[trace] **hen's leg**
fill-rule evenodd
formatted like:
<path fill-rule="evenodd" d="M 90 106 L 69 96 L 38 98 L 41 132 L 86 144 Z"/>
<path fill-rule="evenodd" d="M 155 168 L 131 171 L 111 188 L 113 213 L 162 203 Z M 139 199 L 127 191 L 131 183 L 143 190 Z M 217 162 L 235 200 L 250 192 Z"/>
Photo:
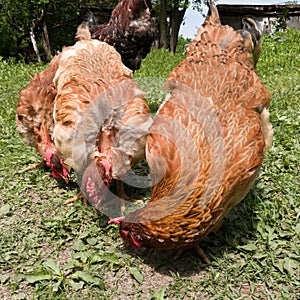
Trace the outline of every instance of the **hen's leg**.
<path fill-rule="evenodd" d="M 44 160 L 43 159 L 38 163 L 30 165 L 26 168 L 21 170 L 18 172 L 19 174 L 35 169 L 40 167 L 44 164 Z"/>
<path fill-rule="evenodd" d="M 211 262 L 209 258 L 207 257 L 202 248 L 198 245 L 194 247 L 195 250 L 202 260 L 204 262 L 209 265 L 210 263 L 211 265 Z"/>
<path fill-rule="evenodd" d="M 65 201 L 64 204 L 66 204 L 66 205 L 74 202 L 82 198 L 85 205 L 89 204 L 88 203 L 87 199 L 86 199 L 82 193 L 83 192 L 79 192 L 77 195 Z"/>
<path fill-rule="evenodd" d="M 198 245 L 194 247 L 195 250 L 200 257 L 203 262 L 209 265 L 210 263 L 211 265 L 211 261 L 210 260 L 206 255 L 202 248 Z M 180 258 L 180 257 L 184 251 L 185 250 L 179 249 L 174 258 L 174 260 L 176 260 Z"/>

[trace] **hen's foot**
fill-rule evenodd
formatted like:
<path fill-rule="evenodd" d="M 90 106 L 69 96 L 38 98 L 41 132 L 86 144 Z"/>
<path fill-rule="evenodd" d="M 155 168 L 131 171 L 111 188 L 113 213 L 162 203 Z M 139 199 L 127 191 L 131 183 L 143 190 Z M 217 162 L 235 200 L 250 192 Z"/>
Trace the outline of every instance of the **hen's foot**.
<path fill-rule="evenodd" d="M 78 192 L 80 193 L 75 196 L 69 199 L 64 202 L 65 205 L 72 203 L 82 198 L 85 205 L 89 204 L 88 203 L 87 199 L 86 199 L 82 193 L 83 192 Z"/>
<path fill-rule="evenodd" d="M 44 160 L 41 161 L 41 162 L 34 164 L 30 165 L 26 168 L 21 170 L 18 172 L 19 174 L 24 173 L 31 170 L 41 167 L 44 163 Z"/>

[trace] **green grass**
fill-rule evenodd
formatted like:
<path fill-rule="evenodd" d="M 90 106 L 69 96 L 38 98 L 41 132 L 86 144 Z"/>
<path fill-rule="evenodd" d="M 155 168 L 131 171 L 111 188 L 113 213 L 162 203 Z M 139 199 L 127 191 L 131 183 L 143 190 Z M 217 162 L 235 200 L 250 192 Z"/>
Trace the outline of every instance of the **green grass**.
<path fill-rule="evenodd" d="M 300 193 L 299 189 L 300 131 L 300 56 L 299 52 L 300 32 L 288 31 L 264 39 L 262 56 L 258 64 L 258 74 L 273 96 L 270 110 L 274 131 L 273 147 L 267 153 L 258 180 L 246 199 L 227 216 L 220 230 L 208 236 L 202 246 L 213 263 L 209 266 L 204 265 L 193 251 L 187 251 L 175 262 L 173 253 L 148 250 L 136 251 L 124 246 L 114 225 L 107 225 L 107 218 L 79 201 L 70 206 L 62 205 L 64 201 L 78 192 L 75 182 L 66 187 L 51 177 L 50 171 L 42 168 L 19 174 L 18 171 L 40 159 L 34 150 L 24 145 L 16 130 L 15 121 L 15 109 L 19 93 L 30 80 L 29 76 L 46 67 L 42 65 L 26 65 L 12 61 L 0 62 L 0 143 L 1 147 L 0 172 L 0 299 L 292 299 L 299 299 L 300 293 L 299 239 L 300 229 Z M 149 104 L 154 112 L 161 102 L 164 94 L 161 89 L 164 79 L 185 55 L 183 48 L 174 56 L 163 50 L 154 51 L 144 60 L 141 70 L 134 75 L 148 94 Z"/>

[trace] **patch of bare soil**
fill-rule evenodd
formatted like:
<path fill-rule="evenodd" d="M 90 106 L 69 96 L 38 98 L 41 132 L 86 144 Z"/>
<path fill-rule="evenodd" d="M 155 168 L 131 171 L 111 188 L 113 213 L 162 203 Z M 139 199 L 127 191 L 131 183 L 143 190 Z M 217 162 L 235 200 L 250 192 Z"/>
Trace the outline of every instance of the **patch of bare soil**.
<path fill-rule="evenodd" d="M 181 278 L 187 278 L 192 286 L 194 282 L 207 278 L 207 273 L 206 268 L 201 261 L 193 251 L 185 251 L 180 258 L 175 260 L 174 258 L 176 253 L 170 252 L 151 250 L 144 250 L 137 252 L 131 249 L 125 249 L 131 256 L 135 256 L 144 261 L 139 267 L 144 279 L 142 283 L 138 284 L 137 282 L 126 270 L 122 269 L 116 273 L 108 273 L 106 277 L 106 282 L 107 288 L 115 292 L 113 299 L 115 300 L 136 299 L 151 299 L 152 293 L 153 291 L 166 290 L 172 289 L 172 286 L 176 284 L 177 280 L 181 281 Z M 204 294 L 198 295 L 197 290 L 193 293 L 197 298 L 194 299 L 210 299 Z M 182 295 L 181 299 L 191 299 L 186 295 Z M 178 298 L 167 298 L 170 299 L 180 299 Z"/>

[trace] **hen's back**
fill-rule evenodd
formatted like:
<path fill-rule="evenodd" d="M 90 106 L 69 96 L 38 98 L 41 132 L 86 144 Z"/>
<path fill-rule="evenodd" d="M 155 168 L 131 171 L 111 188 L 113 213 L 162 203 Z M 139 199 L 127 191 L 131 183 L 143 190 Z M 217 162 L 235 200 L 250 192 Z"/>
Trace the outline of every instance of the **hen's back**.
<path fill-rule="evenodd" d="M 120 176 L 130 168 L 133 160 L 144 156 L 145 136 L 151 121 L 150 113 L 142 92 L 132 78 L 132 71 L 122 63 L 120 54 L 111 46 L 104 42 L 90 39 L 89 35 L 85 36 L 87 28 L 82 31 L 82 36 L 76 44 L 63 50 L 56 75 L 54 81 L 57 91 L 55 110 L 55 122 L 54 137 L 55 143 L 66 164 L 75 169 L 78 174 L 83 174 L 85 168 L 90 163 L 91 157 L 102 156 L 111 164 L 114 156 L 113 178 Z M 106 133 L 111 136 L 108 140 L 103 137 Z M 85 145 L 85 150 L 80 146 Z M 82 137 L 82 141 L 77 137 Z"/>
<path fill-rule="evenodd" d="M 54 83 L 57 89 L 57 95 L 55 101 L 55 122 L 54 137 L 55 143 L 66 164 L 73 168 L 72 155 L 72 145 L 76 128 L 81 116 L 92 104 L 98 95 L 110 86 L 120 84 L 121 81 L 131 76 L 131 71 L 122 64 L 120 56 L 113 47 L 103 42 L 96 40 L 92 40 L 88 34 L 86 39 L 83 35 L 87 32 L 83 30 L 81 38 L 76 37 L 80 40 L 74 45 L 63 49 L 59 62 L 59 66 L 54 79 Z"/>
<path fill-rule="evenodd" d="M 173 132 L 172 141 L 167 140 L 158 134 L 151 135 L 148 144 L 148 157 L 150 161 L 158 154 L 165 158 L 167 163 L 167 172 L 164 178 L 173 177 L 175 183 L 190 177 L 191 172 L 196 179 L 196 185 L 204 186 L 208 185 L 211 192 L 213 184 L 220 185 L 224 199 L 222 206 L 234 206 L 248 191 L 255 177 L 262 162 L 265 145 L 265 139 L 262 132 L 261 113 L 264 107 L 268 107 L 270 102 L 270 95 L 259 79 L 253 68 L 250 54 L 240 36 L 230 26 L 222 26 L 215 13 L 206 19 L 203 26 L 199 28 L 197 36 L 187 49 L 187 56 L 173 71 L 169 76 L 166 85 L 170 92 L 170 96 L 161 107 L 154 121 L 151 131 Z M 154 189 L 152 199 L 156 199 L 160 189 L 159 184 Z M 225 198 L 230 194 L 236 195 L 237 200 Z M 187 135 L 190 139 L 190 148 L 183 144 L 188 143 Z M 200 196 L 205 202 L 209 202 L 207 197 Z M 173 122 L 161 122 L 162 119 L 168 120 Z M 179 128 L 174 130 L 174 122 Z M 188 162 L 189 167 L 182 166 Z M 182 146 L 184 151 L 177 150 Z M 174 160 L 174 153 L 178 154 Z M 192 167 L 198 164 L 198 168 Z M 155 165 L 152 169 L 159 167 Z M 202 187 L 198 192 L 203 191 Z"/>

